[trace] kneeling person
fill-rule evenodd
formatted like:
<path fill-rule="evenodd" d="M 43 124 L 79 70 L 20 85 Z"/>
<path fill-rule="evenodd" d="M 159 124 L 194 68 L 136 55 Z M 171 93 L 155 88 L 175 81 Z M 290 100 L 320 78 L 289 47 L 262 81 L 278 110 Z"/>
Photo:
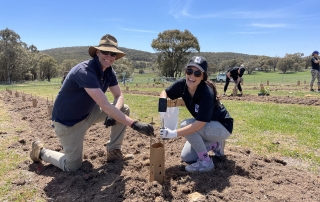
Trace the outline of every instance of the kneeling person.
<path fill-rule="evenodd" d="M 45 148 L 40 141 L 34 141 L 32 145 L 32 150 L 30 154 L 31 159 L 35 162 L 42 160 L 50 163 L 60 168 L 64 171 L 74 171 L 81 167 L 83 158 L 83 144 L 85 134 L 92 124 L 104 121 L 107 128 L 111 126 L 110 138 L 107 144 L 107 161 L 122 160 L 126 158 L 121 151 L 121 147 L 127 125 L 138 131 L 149 136 L 154 134 L 154 129 L 150 124 L 146 124 L 135 121 L 128 116 L 130 111 L 128 106 L 124 104 L 124 98 L 111 65 L 118 59 L 122 58 L 126 54 L 118 49 L 118 44 L 116 38 L 107 34 L 101 38 L 99 46 L 89 48 L 89 54 L 93 59 L 85 61 L 73 67 L 64 80 L 53 107 L 52 118 L 54 128 L 65 153 L 56 152 Z M 105 94 L 108 88 L 114 97 L 113 104 L 109 102 Z"/>
<path fill-rule="evenodd" d="M 161 106 L 166 106 L 167 98 L 174 99 L 182 97 L 188 110 L 194 118 L 184 120 L 181 124 L 180 129 L 175 130 L 171 130 L 167 128 L 160 129 L 160 134 L 162 138 L 173 138 L 179 136 L 184 136 L 187 140 L 181 153 L 182 160 L 188 163 L 197 162 L 186 166 L 186 170 L 190 172 L 199 171 L 201 172 L 213 170 L 214 166 L 212 159 L 208 156 L 208 151 L 213 151 L 218 156 L 224 156 L 224 141 L 231 135 L 233 127 L 233 120 L 224 106 L 220 103 L 215 85 L 208 80 L 207 69 L 207 62 L 205 58 L 198 56 L 193 56 L 185 68 L 186 78 L 176 81 L 172 86 L 161 92 L 159 100 L 159 111 L 161 115 L 164 111 Z"/>

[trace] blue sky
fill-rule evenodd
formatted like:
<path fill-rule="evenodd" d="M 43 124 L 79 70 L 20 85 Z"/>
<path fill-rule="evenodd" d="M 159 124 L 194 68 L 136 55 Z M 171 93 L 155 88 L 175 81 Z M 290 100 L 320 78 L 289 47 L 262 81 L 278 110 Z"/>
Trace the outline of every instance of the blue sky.
<path fill-rule="evenodd" d="M 170 29 L 188 30 L 198 38 L 202 52 L 234 52 L 250 54 L 274 56 L 283 56 L 287 53 L 301 52 L 308 56 L 314 50 L 319 50 L 320 32 L 320 4 L 314 0 L 300 0 L 292 1 L 270 0 L 266 1 L 258 0 L 231 0 L 227 1 L 209 0 L 143 0 L 89 1 L 57 0 L 53 1 L 41 0 L 1 0 L 0 29 L 10 28 L 20 35 L 22 41 L 37 46 L 39 50 L 60 47 L 97 45 L 102 35 L 108 33 L 114 35 L 118 40 L 119 46 L 134 49 L 154 52 L 150 45 L 153 39 L 157 38 L 158 33 Z"/>

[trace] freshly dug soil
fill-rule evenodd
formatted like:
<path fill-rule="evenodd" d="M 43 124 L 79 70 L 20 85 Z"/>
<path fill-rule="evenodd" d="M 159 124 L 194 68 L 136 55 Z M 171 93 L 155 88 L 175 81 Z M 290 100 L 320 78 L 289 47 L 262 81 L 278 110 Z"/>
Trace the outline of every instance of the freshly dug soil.
<path fill-rule="evenodd" d="M 134 154 L 134 159 L 124 162 L 107 163 L 105 145 L 109 137 L 109 131 L 102 123 L 93 125 L 89 130 L 85 138 L 84 147 L 84 161 L 81 169 L 75 172 L 64 172 L 49 164 L 35 164 L 30 160 L 20 163 L 17 169 L 27 173 L 24 178 L 16 181 L 16 189 L 29 183 L 37 184 L 37 192 L 41 192 L 41 198 L 50 201 L 110 201 L 114 202 L 121 201 L 191 201 L 191 194 L 197 192 L 203 195 L 199 201 L 320 201 L 320 176 L 291 167 L 287 162 L 281 159 L 269 158 L 257 156 L 248 149 L 226 145 L 226 156 L 222 158 L 214 157 L 215 170 L 207 173 L 189 173 L 184 170 L 185 164 L 180 162 L 180 152 L 185 141 L 182 137 L 165 141 L 165 153 L 166 157 L 165 166 L 165 181 L 163 186 L 156 182 L 149 182 L 149 160 L 150 138 L 136 132 L 129 128 L 127 129 L 122 152 Z M 46 99 L 38 99 L 38 107 L 32 107 L 29 95 L 26 102 L 22 102 L 20 97 L 16 97 L 5 92 L 1 92 L 0 97 L 12 119 L 16 123 L 28 125 L 29 129 L 23 129 L 13 134 L 2 131 L 0 135 L 4 137 L 19 135 L 19 140 L 7 148 L 22 155 L 29 155 L 32 141 L 39 139 L 45 143 L 45 147 L 62 152 L 64 152 L 51 126 L 51 122 L 48 116 Z M 234 99 L 253 99 L 248 96 Z"/>

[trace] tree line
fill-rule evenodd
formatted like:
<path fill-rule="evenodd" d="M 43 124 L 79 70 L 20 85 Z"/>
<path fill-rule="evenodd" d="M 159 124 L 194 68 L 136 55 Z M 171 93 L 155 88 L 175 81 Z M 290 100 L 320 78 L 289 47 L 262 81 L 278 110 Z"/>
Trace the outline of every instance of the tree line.
<path fill-rule="evenodd" d="M 157 53 L 153 53 L 131 49 L 121 47 L 119 48 L 127 54 L 125 58 L 115 62 L 114 67 L 120 79 L 124 76 L 123 72 L 126 72 L 125 77 L 130 77 L 134 69 L 138 69 L 141 74 L 146 69 L 158 70 L 160 76 L 173 77 L 178 77 L 182 75 L 185 66 L 189 58 L 194 55 L 200 55 L 207 59 L 209 66 L 208 73 L 211 74 L 218 72 L 223 72 L 235 66 L 244 65 L 248 74 L 250 74 L 256 69 L 263 71 L 278 71 L 284 73 L 291 71 L 302 71 L 310 66 L 311 56 L 305 56 L 301 53 L 287 54 L 283 57 L 274 57 L 262 56 L 228 52 L 219 53 L 209 52 L 201 52 L 199 43 L 197 39 L 192 33 L 187 30 L 182 31 L 178 30 L 167 30 L 158 34 L 158 37 L 151 42 L 151 46 Z M 39 51 L 35 45 L 29 45 L 21 40 L 20 36 L 12 30 L 7 28 L 0 31 L 0 81 L 8 83 L 25 80 L 49 80 L 55 77 L 61 77 L 78 63 L 90 59 L 88 52 L 89 46 L 67 47 L 57 48 Z"/>
<path fill-rule="evenodd" d="M 248 74 L 251 74 L 254 70 L 267 71 L 265 72 L 274 71 L 278 71 L 286 74 L 289 71 L 293 71 L 298 72 L 308 68 L 310 65 L 311 56 L 305 56 L 301 53 L 287 54 L 282 58 L 278 57 L 260 56 L 226 52 L 224 53 L 200 52 L 200 46 L 196 37 L 194 36 L 187 30 L 182 31 L 178 30 L 167 30 L 158 34 L 157 38 L 153 40 L 151 46 L 158 54 L 156 63 L 162 76 L 173 77 L 180 76 L 188 60 L 191 56 L 198 55 L 206 58 L 209 66 L 208 71 L 209 74 L 220 72 L 224 72 L 233 67 L 237 66 L 244 65 Z"/>

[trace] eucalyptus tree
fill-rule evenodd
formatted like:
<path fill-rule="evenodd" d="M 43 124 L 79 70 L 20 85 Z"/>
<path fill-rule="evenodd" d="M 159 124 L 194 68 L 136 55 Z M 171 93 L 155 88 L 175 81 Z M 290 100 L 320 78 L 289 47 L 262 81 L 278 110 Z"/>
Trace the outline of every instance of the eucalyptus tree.
<path fill-rule="evenodd" d="M 188 60 L 187 56 L 189 56 L 191 52 L 200 52 L 200 46 L 197 38 L 191 34 L 188 30 L 183 31 L 177 30 L 167 30 L 158 34 L 158 37 L 152 41 L 151 45 L 154 50 L 158 52 L 157 63 L 162 76 L 170 77 L 174 77 L 181 76 L 181 73 Z"/>
<path fill-rule="evenodd" d="M 12 69 L 16 67 L 15 62 L 16 59 L 18 54 L 16 51 L 23 45 L 18 34 L 12 30 L 11 30 L 7 28 L 3 30 L 0 30 L 0 41 L 1 63 L 4 65 L 0 66 L 5 69 L 1 71 L 5 74 L 5 75 L 7 83 L 11 83 L 12 81 L 11 75 L 13 74 Z"/>

